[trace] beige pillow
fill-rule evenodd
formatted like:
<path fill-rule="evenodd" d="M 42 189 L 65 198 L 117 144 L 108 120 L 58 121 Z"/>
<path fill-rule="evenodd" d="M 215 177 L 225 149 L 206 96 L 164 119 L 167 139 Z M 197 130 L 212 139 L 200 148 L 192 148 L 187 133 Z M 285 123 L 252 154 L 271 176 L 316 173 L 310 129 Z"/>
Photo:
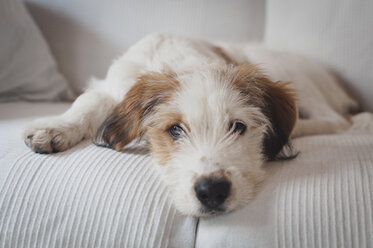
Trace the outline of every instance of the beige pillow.
<path fill-rule="evenodd" d="M 56 63 L 49 50 L 48 46 L 34 22 L 21 1 L 17 0 L 0 0 L 0 97 L 0 101 L 23 100 L 35 101 L 56 100 L 67 100 L 74 97 L 67 82 L 64 78 L 58 71 Z"/>

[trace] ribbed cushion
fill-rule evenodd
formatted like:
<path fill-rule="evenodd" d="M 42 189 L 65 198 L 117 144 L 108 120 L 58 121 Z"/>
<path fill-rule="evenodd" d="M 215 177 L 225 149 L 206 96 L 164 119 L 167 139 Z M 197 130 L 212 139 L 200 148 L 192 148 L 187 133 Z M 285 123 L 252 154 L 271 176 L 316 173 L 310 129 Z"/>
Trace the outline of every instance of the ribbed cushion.
<path fill-rule="evenodd" d="M 151 159 L 142 148 L 134 148 L 122 153 L 109 149 L 96 147 L 88 141 L 82 143 L 68 151 L 52 155 L 42 155 L 33 153 L 26 148 L 20 137 L 21 127 L 20 123 L 27 124 L 27 119 L 6 120 L 0 121 L 1 132 L 3 136 L 18 141 L 9 143 L 18 146 L 18 152 L 10 156 L 5 154 L 0 159 L 1 168 L 9 167 L 8 173 L 1 183 L 0 194 L 0 247 L 135 247 L 177 247 L 181 244 L 185 247 L 193 247 L 196 222 L 194 218 L 182 216 L 175 209 L 168 198 L 169 192 L 158 178 Z M 14 106 L 25 108 L 32 112 L 37 112 L 38 105 L 7 104 L 7 111 L 16 112 Z M 17 128 L 10 127 L 11 133 L 6 134 L 6 122 Z M 3 139 L 0 147 L 6 147 Z"/>
<path fill-rule="evenodd" d="M 293 161 L 271 163 L 267 165 L 269 176 L 253 203 L 242 209 L 219 217 L 200 219 L 197 232 L 196 219 L 179 215 L 167 199 L 168 192 L 157 178 L 150 158 L 140 149 L 131 150 L 129 154 L 96 147 L 85 141 L 68 152 L 52 155 L 38 155 L 31 152 L 25 147 L 20 138 L 22 128 L 36 112 L 43 115 L 62 112 L 69 105 L 53 104 L 0 104 L 0 247 L 174 247 L 192 247 L 196 236 L 196 247 L 366 247 L 373 246 L 373 137 L 372 114 L 365 114 L 356 119 L 353 132 L 343 134 L 306 137 L 295 140 L 294 146 L 301 151 L 300 157 Z M 361 131 L 368 128 L 372 131 Z"/>
<path fill-rule="evenodd" d="M 250 205 L 243 209 L 224 216 L 220 216 L 216 218 L 200 220 L 197 235 L 197 247 L 201 248 L 216 247 L 282 247 L 286 248 L 297 247 L 373 247 L 373 132 L 356 132 L 347 134 L 306 137 L 295 140 L 294 145 L 301 153 L 296 160 L 272 163 L 267 166 L 270 176 L 263 185 L 257 197 Z"/>

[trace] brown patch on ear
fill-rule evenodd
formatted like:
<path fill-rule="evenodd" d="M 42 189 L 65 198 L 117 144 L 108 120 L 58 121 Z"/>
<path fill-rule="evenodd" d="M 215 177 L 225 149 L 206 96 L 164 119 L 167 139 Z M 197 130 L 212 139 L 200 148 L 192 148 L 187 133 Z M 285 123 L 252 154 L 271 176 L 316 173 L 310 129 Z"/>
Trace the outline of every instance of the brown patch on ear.
<path fill-rule="evenodd" d="M 260 108 L 267 117 L 271 124 L 271 128 L 268 129 L 263 142 L 263 153 L 269 161 L 278 158 L 278 155 L 284 146 L 288 144 L 289 137 L 295 125 L 296 119 L 296 97 L 295 90 L 288 88 L 289 82 L 272 82 L 262 74 L 260 72 L 254 65 L 248 64 L 243 64 L 235 67 L 235 75 L 232 82 L 243 93 L 247 99 L 248 103 Z"/>
<path fill-rule="evenodd" d="M 236 62 L 229 56 L 228 55 L 221 47 L 217 46 L 212 46 L 212 48 L 213 52 L 219 56 L 228 64 L 236 64 Z"/>
<path fill-rule="evenodd" d="M 120 150 L 134 139 L 143 135 L 145 131 L 143 124 L 144 119 L 153 113 L 158 105 L 167 102 L 172 96 L 179 86 L 179 82 L 175 79 L 173 75 L 169 73 L 158 73 L 152 72 L 141 76 L 133 86 L 127 93 L 121 103 L 116 106 L 112 112 L 101 125 L 96 134 L 94 142 L 98 145 L 112 148 L 116 150 Z"/>
<path fill-rule="evenodd" d="M 288 156 L 284 155 L 280 157 L 277 156 L 281 151 L 284 146 L 289 144 L 289 138 L 292 131 L 295 125 L 297 113 L 296 114 L 295 94 L 294 90 L 287 87 L 290 83 L 288 82 L 279 82 L 273 83 L 269 81 L 270 86 L 267 89 L 267 94 L 265 97 L 267 104 L 264 112 L 269 118 L 271 122 L 272 127 L 273 128 L 266 133 L 265 138 L 263 142 L 264 148 L 264 153 L 269 160 L 273 160 L 277 158 L 291 158 L 295 156 L 291 154 Z"/>

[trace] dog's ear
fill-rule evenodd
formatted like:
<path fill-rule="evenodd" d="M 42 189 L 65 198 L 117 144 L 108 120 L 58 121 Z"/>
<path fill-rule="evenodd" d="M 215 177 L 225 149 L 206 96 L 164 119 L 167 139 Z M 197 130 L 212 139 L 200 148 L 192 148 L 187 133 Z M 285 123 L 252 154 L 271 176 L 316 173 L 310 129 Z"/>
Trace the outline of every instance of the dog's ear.
<path fill-rule="evenodd" d="M 158 105 L 164 103 L 170 99 L 173 93 L 179 85 L 179 83 L 171 73 L 158 73 L 152 72 L 141 76 L 134 85 L 127 93 L 122 101 L 114 108 L 112 112 L 101 125 L 97 131 L 94 141 L 96 145 L 108 147 L 112 148 L 116 150 L 120 150 L 126 145 L 136 138 L 142 136 L 145 132 L 146 128 L 143 124 L 144 120 L 154 114 Z"/>
<path fill-rule="evenodd" d="M 289 140 L 290 135 L 296 123 L 296 113 L 295 94 L 293 89 L 288 88 L 289 82 L 278 82 L 274 83 L 264 78 L 262 84 L 266 84 L 266 94 L 264 95 L 265 103 L 263 110 L 265 114 L 269 119 L 271 123 L 271 128 L 267 132 L 263 141 L 263 152 L 268 160 L 292 158 L 295 156 L 292 152 Z M 290 153 L 286 154 L 280 154 L 284 146 L 288 146 Z"/>
<path fill-rule="evenodd" d="M 248 103 L 253 105 L 259 107 L 270 122 L 271 125 L 268 129 L 264 137 L 263 144 L 263 153 L 268 160 L 274 160 L 278 158 L 290 158 L 295 156 L 292 153 L 280 156 L 281 151 L 285 145 L 289 145 L 289 137 L 295 125 L 296 119 L 296 97 L 295 90 L 288 88 L 289 82 L 273 82 L 260 73 L 256 67 L 250 64 L 243 64 L 235 67 L 235 74 L 234 81 L 236 85 L 238 85 L 243 93 L 247 98 Z"/>

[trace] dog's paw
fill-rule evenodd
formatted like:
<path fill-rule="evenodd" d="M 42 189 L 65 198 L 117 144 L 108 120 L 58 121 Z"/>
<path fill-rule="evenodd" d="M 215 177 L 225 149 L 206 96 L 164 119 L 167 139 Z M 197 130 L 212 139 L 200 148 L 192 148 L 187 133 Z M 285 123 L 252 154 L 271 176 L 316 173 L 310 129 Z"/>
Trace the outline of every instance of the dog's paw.
<path fill-rule="evenodd" d="M 31 148 L 34 152 L 44 154 L 54 153 L 64 151 L 71 147 L 71 146 L 75 145 L 76 135 L 72 129 L 67 127 L 57 126 L 49 126 L 41 125 L 39 126 L 30 126 L 25 129 L 23 136 L 25 142 L 27 146 Z"/>

